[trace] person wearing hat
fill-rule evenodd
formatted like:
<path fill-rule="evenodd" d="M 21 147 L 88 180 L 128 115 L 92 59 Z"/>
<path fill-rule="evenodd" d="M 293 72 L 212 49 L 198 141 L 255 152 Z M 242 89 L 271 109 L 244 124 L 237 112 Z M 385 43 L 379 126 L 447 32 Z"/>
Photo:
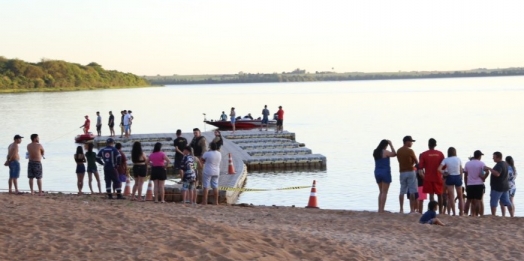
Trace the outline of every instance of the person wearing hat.
<path fill-rule="evenodd" d="M 276 114 L 277 114 L 277 120 L 276 129 L 276 133 L 280 132 L 278 131 L 280 130 L 283 134 L 283 127 L 284 113 L 284 109 L 283 111 L 282 106 L 278 106 L 279 109 Z"/>
<path fill-rule="evenodd" d="M 403 146 L 397 150 L 397 158 L 399 163 L 400 179 L 401 186 L 400 191 L 399 198 L 400 208 L 400 212 L 403 213 L 403 209 L 404 201 L 403 195 L 408 194 L 409 192 L 410 206 L 410 212 L 414 213 L 417 208 L 417 200 L 418 194 L 416 172 L 414 168 L 417 163 L 418 165 L 418 160 L 414 152 L 411 148 L 413 143 L 415 140 L 410 136 L 405 136 L 403 139 Z"/>
<path fill-rule="evenodd" d="M 467 200 L 470 201 L 470 210 L 472 216 L 483 216 L 484 208 L 482 200 L 485 188 L 484 181 L 490 173 L 486 169 L 486 165 L 481 160 L 481 158 L 484 154 L 480 150 L 476 150 L 473 157 L 466 163 L 464 168 L 466 192 L 467 196 Z"/>
<path fill-rule="evenodd" d="M 116 189 L 117 195 L 117 199 L 125 199 L 122 195 L 121 188 L 121 184 L 118 173 L 117 169 L 121 161 L 121 156 L 118 150 L 114 147 L 115 141 L 111 138 L 106 139 L 106 146 L 99 151 L 97 155 L 97 162 L 104 166 L 104 178 L 106 185 L 106 190 L 108 199 L 113 199 L 113 196 L 111 192 L 112 185 Z"/>
<path fill-rule="evenodd" d="M 9 167 L 9 179 L 8 183 L 9 187 L 9 194 L 13 193 L 12 192 L 12 185 L 15 189 L 15 194 L 20 194 L 18 187 L 17 181 L 20 175 L 20 166 L 19 145 L 21 142 L 23 137 L 18 134 L 14 136 L 14 142 L 8 146 L 8 150 L 7 159 L 6 163 L 4 165 Z"/>
<path fill-rule="evenodd" d="M 83 128 L 84 134 L 88 134 L 88 133 L 90 126 L 90 121 L 88 115 L 85 115 L 85 121 L 83 125 L 79 127 L 82 128 Z"/>
<path fill-rule="evenodd" d="M 188 144 L 188 142 L 186 138 L 182 137 L 182 132 L 179 128 L 176 132 L 177 137 L 174 141 L 175 152 L 174 163 L 174 168 L 175 170 L 179 170 L 180 177 L 183 177 L 183 172 L 181 168 L 182 158 L 183 160 L 184 155 L 183 151 L 184 149 Z"/>
<path fill-rule="evenodd" d="M 437 171 L 440 164 L 444 159 L 444 154 L 440 151 L 435 149 L 437 142 L 434 138 L 430 138 L 428 142 L 428 148 L 430 149 L 422 153 L 419 158 L 419 165 L 420 171 L 419 176 L 422 175 L 423 179 L 423 193 L 430 194 L 430 201 L 435 201 L 434 196 L 436 193 L 438 204 L 439 210 L 439 214 L 442 214 L 443 208 L 443 201 L 442 197 L 443 191 L 443 186 L 444 186 L 441 172 Z"/>

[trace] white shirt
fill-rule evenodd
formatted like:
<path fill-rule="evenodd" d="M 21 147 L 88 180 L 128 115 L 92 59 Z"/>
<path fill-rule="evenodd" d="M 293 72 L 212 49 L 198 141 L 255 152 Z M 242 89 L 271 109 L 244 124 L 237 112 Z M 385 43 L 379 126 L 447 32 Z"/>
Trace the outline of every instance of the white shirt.
<path fill-rule="evenodd" d="M 220 176 L 220 171 L 221 153 L 215 150 L 216 151 L 208 151 L 203 154 L 202 157 L 205 161 L 203 172 L 204 175 L 216 176 Z"/>
<path fill-rule="evenodd" d="M 130 121 L 130 116 L 131 118 L 130 114 L 126 114 L 125 113 L 124 118 L 123 124 L 125 125 L 129 125 Z"/>
<path fill-rule="evenodd" d="M 456 156 L 452 156 L 452 157 L 445 158 L 440 165 L 443 166 L 445 165 L 446 167 L 446 172 L 448 172 L 450 176 L 451 175 L 460 175 L 461 160 L 457 157 Z"/>

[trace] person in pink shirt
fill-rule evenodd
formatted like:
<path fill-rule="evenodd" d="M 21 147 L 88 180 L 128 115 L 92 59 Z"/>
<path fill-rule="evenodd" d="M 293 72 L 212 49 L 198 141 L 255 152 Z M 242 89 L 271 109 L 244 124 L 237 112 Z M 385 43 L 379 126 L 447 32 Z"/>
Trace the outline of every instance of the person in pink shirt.
<path fill-rule="evenodd" d="M 486 169 L 486 165 L 480 160 L 483 154 L 480 150 L 476 150 L 472 159 L 466 163 L 464 169 L 466 190 L 467 198 L 470 202 L 470 211 L 472 216 L 476 216 L 478 215 L 483 216 L 483 204 L 482 200 L 483 196 L 485 190 L 484 181 L 489 173 Z"/>
<path fill-rule="evenodd" d="M 160 201 L 161 203 L 165 203 L 165 193 L 164 188 L 165 180 L 167 179 L 166 168 L 170 162 L 170 161 L 165 153 L 161 151 L 162 144 L 158 141 L 154 146 L 153 151 L 149 157 L 149 160 L 152 167 L 151 172 L 151 179 L 154 183 L 154 202 L 157 203 Z"/>

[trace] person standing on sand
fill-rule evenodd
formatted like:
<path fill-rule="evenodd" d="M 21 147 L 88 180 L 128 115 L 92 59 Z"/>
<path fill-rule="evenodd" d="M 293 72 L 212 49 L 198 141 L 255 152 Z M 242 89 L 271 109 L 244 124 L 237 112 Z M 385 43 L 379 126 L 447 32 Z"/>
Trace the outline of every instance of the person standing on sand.
<path fill-rule="evenodd" d="M 473 217 L 478 215 L 483 216 L 483 204 L 482 200 L 485 188 L 484 181 L 489 172 L 485 171 L 486 166 L 481 160 L 482 155 L 485 155 L 479 150 L 475 150 L 473 158 L 465 164 L 464 171 L 465 176 L 464 178 L 466 189 L 467 198 L 470 202 L 470 212 Z"/>
<path fill-rule="evenodd" d="M 14 142 L 8 146 L 7 162 L 6 163 L 9 168 L 9 182 L 8 180 L 9 194 L 13 193 L 12 192 L 12 185 L 15 189 L 15 194 L 20 194 L 17 181 L 20 175 L 20 166 L 19 145 L 21 142 L 23 137 L 18 134 L 14 136 Z"/>
<path fill-rule="evenodd" d="M 515 210 L 514 198 L 516 191 L 516 186 L 515 181 L 517 174 L 516 168 L 515 167 L 513 158 L 510 156 L 506 156 L 505 160 L 508 165 L 508 174 L 509 192 L 509 197 L 513 207 L 511 211 L 513 212 L 513 216 L 514 216 Z M 502 216 L 505 216 L 505 208 L 502 201 L 500 203 L 501 210 L 502 212 Z M 508 210 L 509 212 L 509 207 Z"/>
<path fill-rule="evenodd" d="M 134 142 L 131 153 L 131 157 L 133 164 L 133 175 L 135 179 L 135 183 L 132 190 L 132 196 L 131 200 L 146 201 L 142 197 L 142 189 L 145 178 L 147 174 L 147 167 L 149 160 L 144 152 L 143 152 L 141 143 L 137 141 L 138 142 Z M 138 198 L 139 199 L 135 198 L 135 194 L 138 190 Z"/>
<path fill-rule="evenodd" d="M 230 113 L 230 119 L 232 127 L 232 131 L 233 135 L 235 133 L 235 129 L 236 115 L 235 109 L 236 108 L 232 107 Z"/>
<path fill-rule="evenodd" d="M 419 167 L 420 168 L 419 175 L 423 174 L 423 192 L 430 194 L 430 201 L 435 201 L 434 196 L 436 193 L 438 204 L 439 210 L 439 214 L 443 214 L 443 202 L 442 198 L 443 190 L 443 182 L 442 175 L 438 168 L 440 164 L 444 159 L 444 155 L 441 151 L 434 149 L 437 145 L 437 141 L 433 138 L 429 138 L 428 145 L 429 149 L 421 154 L 420 153 L 419 160 L 420 160 Z"/>
<path fill-rule="evenodd" d="M 279 106 L 279 110 L 277 112 L 277 120 L 276 129 L 276 133 L 278 133 L 279 129 L 283 134 L 283 127 L 284 113 L 284 109 L 283 111 L 282 106 Z"/>
<path fill-rule="evenodd" d="M 41 161 L 44 156 L 45 152 L 43 146 L 39 143 L 39 139 L 38 134 L 32 134 L 30 137 L 32 142 L 27 145 L 28 157 L 29 160 L 28 165 L 28 174 L 30 190 L 32 195 L 34 195 L 33 184 L 33 179 L 37 179 L 37 184 L 39 192 L 38 195 L 42 197 L 42 184 L 43 170 Z"/>
<path fill-rule="evenodd" d="M 99 112 L 98 111 L 96 112 L 97 118 L 97 122 L 96 126 L 97 130 L 97 135 L 100 136 L 101 136 L 101 135 L 102 119 Z"/>
<path fill-rule="evenodd" d="M 457 157 L 457 153 L 455 147 L 448 147 L 448 157 L 443 160 L 439 167 L 440 173 L 444 172 L 445 167 L 446 184 L 448 192 L 448 206 L 451 210 L 454 216 L 456 215 L 455 208 L 455 191 L 456 191 L 459 202 L 458 208 L 460 217 L 464 212 L 464 202 L 462 190 L 463 170 L 461 160 Z"/>
<path fill-rule="evenodd" d="M 106 187 L 106 192 L 109 200 L 114 198 L 111 192 L 112 182 L 114 187 L 116 187 L 117 195 L 117 199 L 126 199 L 122 196 L 121 189 L 121 183 L 119 180 L 118 175 L 117 168 L 121 161 L 121 156 L 117 149 L 114 147 L 115 141 L 111 138 L 106 139 L 106 147 L 100 149 L 97 155 L 97 162 L 104 166 L 104 176 Z"/>
<path fill-rule="evenodd" d="M 192 205 L 196 205 L 196 192 L 195 187 L 196 189 L 196 175 L 194 165 L 194 158 L 192 154 L 192 149 L 190 146 L 186 146 L 183 150 L 184 157 L 183 158 L 180 167 L 183 172 L 182 181 L 182 186 L 183 204 L 185 204 L 188 196 L 189 200 Z"/>
<path fill-rule="evenodd" d="M 197 178 L 196 185 L 197 183 L 197 188 L 202 184 L 202 180 L 203 164 L 201 158 L 203 154 L 207 151 L 206 139 L 203 135 L 202 137 L 200 130 L 198 128 L 194 128 L 193 131 L 194 137 L 191 142 L 190 145 L 192 147 L 195 159 L 194 159 L 197 165 Z"/>
<path fill-rule="evenodd" d="M 98 193 L 101 193 L 101 184 L 99 175 L 96 164 L 96 154 L 97 153 L 93 152 L 94 144 L 92 143 L 86 143 L 84 148 L 88 151 L 84 154 L 87 160 L 87 164 L 88 182 L 91 193 L 92 195 L 94 192 L 92 186 L 92 182 L 93 174 L 97 182 L 98 188 Z"/>
<path fill-rule="evenodd" d="M 400 209 L 400 213 L 403 213 L 403 209 L 404 201 L 403 195 L 409 193 L 410 205 L 410 213 L 415 213 L 417 206 L 417 200 L 416 195 L 418 191 L 417 186 L 417 181 L 416 174 L 414 170 L 414 166 L 419 163 L 416 156 L 414 152 L 411 148 L 414 141 L 411 136 L 405 136 L 403 139 L 403 146 L 397 150 L 397 158 L 399 163 L 400 179 L 400 193 L 399 197 Z"/>
<path fill-rule="evenodd" d="M 75 155 L 74 153 L 74 158 L 76 165 L 77 182 L 78 191 L 78 195 L 82 195 L 83 182 L 85 175 L 86 169 L 84 163 L 86 162 L 86 158 L 83 151 L 82 146 L 77 146 L 77 149 Z"/>
<path fill-rule="evenodd" d="M 218 206 L 218 183 L 220 172 L 221 153 L 217 149 L 217 143 L 210 143 L 210 151 L 205 152 L 202 156 L 202 161 L 205 165 L 204 167 L 202 184 L 204 189 L 203 194 L 203 199 L 202 204 L 207 206 L 208 198 L 208 191 L 210 187 L 213 189 L 214 200 L 214 204 Z"/>
<path fill-rule="evenodd" d="M 268 109 L 267 110 L 267 105 L 265 105 L 263 110 L 262 111 L 262 118 L 260 130 L 261 131 L 264 126 L 266 127 L 266 131 L 268 131 L 268 124 L 269 118 L 268 118 L 270 113 Z"/>
<path fill-rule="evenodd" d="M 380 142 L 378 146 L 373 152 L 373 157 L 375 161 L 375 168 L 374 175 L 379 188 L 378 205 L 378 213 L 382 213 L 385 212 L 385 205 L 390 184 L 392 182 L 390 162 L 390 158 L 397 155 L 393 146 L 390 140 L 385 140 L 385 139 Z M 386 150 L 389 144 L 391 151 Z"/>
<path fill-rule="evenodd" d="M 88 134 L 88 133 L 90 126 L 90 121 L 88 115 L 85 115 L 85 121 L 83 125 L 79 127 L 82 128 L 83 128 L 83 130 L 84 134 Z"/>
<path fill-rule="evenodd" d="M 114 114 L 113 116 L 112 111 L 109 111 L 109 117 L 108 124 L 110 131 L 110 137 L 114 137 L 115 136 L 114 125 Z"/>
<path fill-rule="evenodd" d="M 167 180 L 166 168 L 170 162 L 170 161 L 165 153 L 161 151 L 162 143 L 158 142 L 154 144 L 153 152 L 150 154 L 149 159 L 152 167 L 151 172 L 151 179 L 154 183 L 154 198 L 155 196 L 154 202 L 156 203 L 160 202 L 165 204 L 165 191 L 164 186 L 166 178 Z"/>
<path fill-rule="evenodd" d="M 126 183 L 127 179 L 127 158 L 125 154 L 123 153 L 122 148 L 122 144 L 120 143 L 116 143 L 115 147 L 118 151 L 119 152 L 121 157 L 120 156 L 121 162 L 118 164 L 117 171 L 119 175 L 119 181 L 122 183 Z"/>
<path fill-rule="evenodd" d="M 186 138 L 182 137 L 182 132 L 179 128 L 176 132 L 177 137 L 174 141 L 175 152 L 174 163 L 174 168 L 175 170 L 179 170 L 179 174 L 182 179 L 184 174 L 181 166 L 182 160 L 184 156 L 183 149 L 187 146 L 188 142 Z"/>
<path fill-rule="evenodd" d="M 486 167 L 491 173 L 491 177 L 490 184 L 491 188 L 490 197 L 490 202 L 491 212 L 494 217 L 496 215 L 496 211 L 499 201 L 508 208 L 510 216 L 513 217 L 513 207 L 511 202 L 509 199 L 509 194 L 508 169 L 508 165 L 502 158 L 502 153 L 498 152 L 493 153 L 493 159 L 496 164 L 493 168 Z"/>

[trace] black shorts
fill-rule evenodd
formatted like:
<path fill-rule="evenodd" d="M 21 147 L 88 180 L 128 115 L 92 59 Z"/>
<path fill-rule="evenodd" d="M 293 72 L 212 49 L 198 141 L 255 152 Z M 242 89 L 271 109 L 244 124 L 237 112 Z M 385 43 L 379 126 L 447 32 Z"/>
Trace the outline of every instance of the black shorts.
<path fill-rule="evenodd" d="M 114 124 L 109 124 L 109 127 L 112 128 L 114 127 Z"/>
<path fill-rule="evenodd" d="M 474 199 L 481 200 L 485 190 L 485 186 L 482 184 L 480 185 L 469 185 L 466 187 L 467 199 Z"/>
<path fill-rule="evenodd" d="M 137 178 L 138 177 L 146 177 L 147 171 L 147 166 L 145 165 L 134 165 L 133 168 L 133 177 Z"/>
<path fill-rule="evenodd" d="M 180 166 L 182 162 L 184 155 L 182 154 L 175 154 L 174 161 L 174 168 L 176 169 L 180 169 Z"/>
<path fill-rule="evenodd" d="M 276 125 L 279 126 L 283 126 L 283 120 L 277 120 L 277 121 Z"/>
<path fill-rule="evenodd" d="M 97 131 L 101 131 L 101 129 L 102 125 L 97 125 L 96 127 Z"/>
<path fill-rule="evenodd" d="M 152 167 L 151 174 L 151 180 L 166 180 L 167 178 L 166 171 L 165 167 Z"/>

